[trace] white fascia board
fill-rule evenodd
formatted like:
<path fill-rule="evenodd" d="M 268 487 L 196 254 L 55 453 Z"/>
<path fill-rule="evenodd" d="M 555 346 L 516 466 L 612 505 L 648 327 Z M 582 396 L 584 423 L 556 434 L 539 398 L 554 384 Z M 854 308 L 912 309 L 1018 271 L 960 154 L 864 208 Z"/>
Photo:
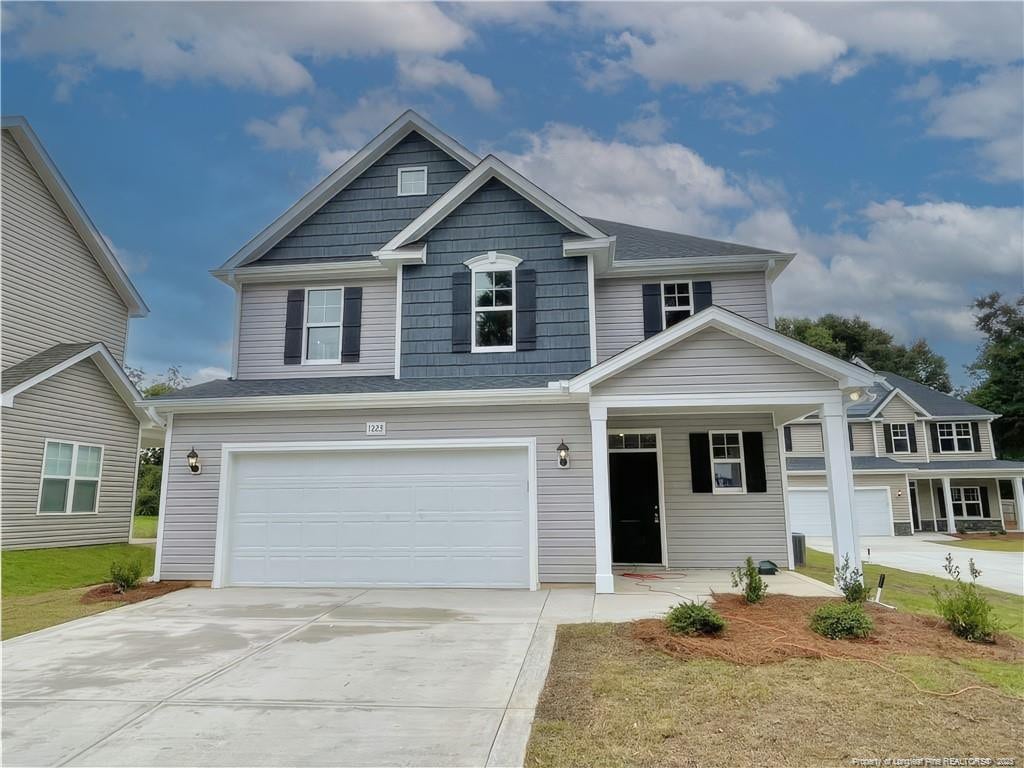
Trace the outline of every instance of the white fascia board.
<path fill-rule="evenodd" d="M 359 176 L 370 166 L 412 132 L 416 131 L 449 154 L 469 170 L 479 163 L 478 157 L 414 111 L 407 110 L 338 168 L 319 183 L 246 244 L 216 271 L 230 270 L 260 258 L 288 233 Z"/>
<path fill-rule="evenodd" d="M 394 251 L 382 250 L 371 251 L 371 255 L 375 258 L 383 265 L 396 268 L 398 265 L 413 264 L 426 264 L 426 245 L 422 243 L 418 245 L 408 246 Z"/>
<path fill-rule="evenodd" d="M 898 388 L 893 388 L 886 397 L 882 399 L 880 403 L 872 412 L 872 416 L 881 413 L 885 406 L 898 396 L 919 412 L 924 414 L 926 418 L 930 417 L 930 413 L 911 398 L 904 392 Z"/>
<path fill-rule="evenodd" d="M 398 264 L 394 262 L 382 262 L 376 259 L 359 259 L 343 261 L 326 261 L 322 263 L 285 264 L 260 266 L 248 266 L 236 269 L 220 269 L 211 271 L 212 275 L 226 284 L 233 286 L 250 283 L 263 283 L 298 280 L 341 279 L 355 277 L 382 277 L 394 274 Z"/>
<path fill-rule="evenodd" d="M 392 392 L 214 398 L 174 399 L 152 402 L 152 406 L 160 413 L 300 410 L 423 407 L 468 407 L 494 405 L 543 404 L 586 402 L 587 397 L 575 396 L 558 389 L 542 388 L 466 390 L 426 392 Z"/>
<path fill-rule="evenodd" d="M 707 257 L 687 257 L 655 259 L 613 261 L 606 269 L 598 271 L 598 279 L 622 277 L 677 275 L 682 271 L 688 274 L 710 274 L 726 272 L 764 271 L 772 281 L 783 266 L 789 263 L 795 254 L 755 254 L 751 255 L 734 255 Z"/>
<path fill-rule="evenodd" d="M 126 306 L 130 317 L 145 317 L 149 312 L 149 308 L 103 237 L 82 206 L 25 118 L 18 116 L 2 118 L 2 128 L 9 132 L 92 255 Z"/>
<path fill-rule="evenodd" d="M 857 366 L 827 354 L 721 307 L 713 305 L 578 375 L 570 381 L 570 392 L 586 392 L 594 385 L 709 327 L 716 328 L 836 380 L 839 388 L 870 387 L 879 377 Z"/>
<path fill-rule="evenodd" d="M 981 415 L 977 414 L 965 415 L 943 416 L 928 416 L 921 419 L 921 421 L 934 422 L 965 421 L 992 421 L 1001 418 L 1002 414 L 996 414 Z"/>
<path fill-rule="evenodd" d="M 497 179 L 515 191 L 568 228 L 587 238 L 603 238 L 608 236 L 579 215 L 512 169 L 493 155 L 489 155 L 447 192 L 443 195 L 387 243 L 381 250 L 393 251 L 418 241 L 481 187 L 492 179 Z"/>

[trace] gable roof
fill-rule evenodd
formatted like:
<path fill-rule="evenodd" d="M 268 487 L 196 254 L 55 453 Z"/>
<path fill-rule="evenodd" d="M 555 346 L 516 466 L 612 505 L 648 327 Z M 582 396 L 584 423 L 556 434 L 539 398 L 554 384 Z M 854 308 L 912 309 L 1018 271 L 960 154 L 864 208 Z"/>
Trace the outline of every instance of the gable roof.
<path fill-rule="evenodd" d="M 468 169 L 478 164 L 480 158 L 413 110 L 407 110 L 338 168 L 330 174 L 247 243 L 218 269 L 213 271 L 215 275 L 247 264 L 261 257 L 296 227 L 357 178 L 376 161 L 411 133 L 415 131 L 450 155 Z"/>
<path fill-rule="evenodd" d="M 887 371 L 879 371 L 889 384 L 924 409 L 927 415 L 934 417 L 972 416 L 977 417 L 996 417 L 994 413 L 981 407 L 944 393 L 917 382 Z"/>
<path fill-rule="evenodd" d="M 615 261 L 627 261 L 674 258 L 691 258 L 744 255 L 788 256 L 793 255 L 778 251 L 661 230 L 595 218 L 587 217 L 588 221 L 607 234 L 616 237 Z"/>
<path fill-rule="evenodd" d="M 71 367 L 85 360 L 91 360 L 144 427 L 160 426 L 162 422 L 149 408 L 140 404 L 143 397 L 102 342 L 58 344 L 5 369 L 0 377 L 2 389 L 2 403 L 4 407 L 15 407 L 15 398 L 20 394 Z"/>
<path fill-rule="evenodd" d="M 149 308 L 105 240 L 89 217 L 26 119 L 21 116 L 5 116 L 0 119 L 0 125 L 15 141 L 104 273 L 119 296 L 126 305 L 130 317 L 143 317 L 148 314 Z"/>
<path fill-rule="evenodd" d="M 858 366 L 830 355 L 717 305 L 713 305 L 590 368 L 569 381 L 569 392 L 586 392 L 593 386 L 706 328 L 716 328 L 836 380 L 840 388 L 859 387 L 870 387 L 879 377 Z"/>

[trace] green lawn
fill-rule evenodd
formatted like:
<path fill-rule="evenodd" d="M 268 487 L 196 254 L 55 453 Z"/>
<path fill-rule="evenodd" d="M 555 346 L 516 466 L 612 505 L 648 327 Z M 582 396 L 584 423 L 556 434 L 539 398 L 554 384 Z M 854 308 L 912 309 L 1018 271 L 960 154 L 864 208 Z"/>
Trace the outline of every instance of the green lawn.
<path fill-rule="evenodd" d="M 79 600 L 88 587 L 109 581 L 109 567 L 114 560 L 142 559 L 144 566 L 144 576 L 152 573 L 155 549 L 150 545 L 117 544 L 83 547 L 4 551 L 1 556 L 2 574 L 0 593 L 2 597 L 2 638 L 5 639 L 119 606 L 120 602 L 106 602 L 84 605 Z"/>
<path fill-rule="evenodd" d="M 136 515 L 133 520 L 132 534 L 133 538 L 156 538 L 159 518 L 152 515 Z"/>
<path fill-rule="evenodd" d="M 935 616 L 936 612 L 931 589 L 949 583 L 948 579 L 899 570 L 886 566 L 867 564 L 865 568 L 865 581 L 871 589 L 872 598 L 879 574 L 885 572 L 886 580 L 882 598 L 884 602 L 904 611 Z M 1024 597 L 980 586 L 981 591 L 988 597 L 994 607 L 996 614 L 1011 634 L 1024 638 Z M 808 548 L 806 552 L 806 566 L 798 568 L 799 572 L 828 584 L 833 584 L 833 558 L 831 554 Z"/>
<path fill-rule="evenodd" d="M 990 551 L 1011 552 L 1024 552 L 1024 536 L 1016 535 L 999 535 L 995 536 L 974 537 L 954 542 L 941 542 L 942 546 L 948 546 L 960 548 Z"/>

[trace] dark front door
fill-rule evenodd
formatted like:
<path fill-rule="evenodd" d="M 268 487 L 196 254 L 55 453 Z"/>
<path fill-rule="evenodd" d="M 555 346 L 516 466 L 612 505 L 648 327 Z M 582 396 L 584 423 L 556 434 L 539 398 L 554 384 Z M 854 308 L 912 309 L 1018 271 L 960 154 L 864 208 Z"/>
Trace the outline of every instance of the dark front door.
<path fill-rule="evenodd" d="M 918 505 L 916 483 L 911 483 L 909 486 L 909 496 L 912 514 L 913 529 L 920 532 L 921 528 Z"/>
<path fill-rule="evenodd" d="M 613 561 L 619 563 L 643 563 L 660 564 L 662 560 L 660 526 L 658 466 L 658 456 L 656 452 L 612 452 L 609 456 L 611 523 Z"/>

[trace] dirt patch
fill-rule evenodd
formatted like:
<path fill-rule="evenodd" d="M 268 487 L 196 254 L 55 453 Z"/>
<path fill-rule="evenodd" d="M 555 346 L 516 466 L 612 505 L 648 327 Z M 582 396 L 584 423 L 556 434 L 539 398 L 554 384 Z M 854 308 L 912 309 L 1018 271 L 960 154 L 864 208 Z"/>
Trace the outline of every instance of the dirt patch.
<path fill-rule="evenodd" d="M 869 605 L 865 608 L 876 625 L 872 637 L 855 640 L 829 640 L 811 631 L 808 625 L 811 612 L 829 598 L 804 598 L 779 595 L 769 596 L 763 604 L 749 605 L 738 595 L 716 595 L 714 606 L 727 621 L 727 629 L 717 637 L 689 637 L 670 633 L 660 619 L 637 621 L 633 626 L 633 637 L 644 645 L 683 659 L 716 659 L 740 665 L 757 665 L 799 658 L 831 658 L 879 661 L 898 654 L 926 655 L 954 660 L 966 658 L 1012 662 L 1024 659 L 1024 642 L 1005 634 L 1000 635 L 996 644 L 970 643 L 953 635 L 942 620 Z"/>
<path fill-rule="evenodd" d="M 110 602 L 135 603 L 167 594 L 191 586 L 189 582 L 173 582 L 164 581 L 152 583 L 144 583 L 124 593 L 118 593 L 113 584 L 105 584 L 94 587 L 86 592 L 80 599 L 81 603 L 88 604 L 103 602 Z"/>

